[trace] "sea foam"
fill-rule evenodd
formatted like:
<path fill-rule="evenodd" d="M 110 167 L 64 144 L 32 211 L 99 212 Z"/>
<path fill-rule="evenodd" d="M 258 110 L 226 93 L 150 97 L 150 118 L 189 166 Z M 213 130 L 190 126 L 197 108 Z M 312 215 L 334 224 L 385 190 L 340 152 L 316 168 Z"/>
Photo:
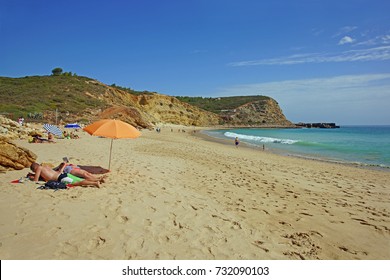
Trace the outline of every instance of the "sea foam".
<path fill-rule="evenodd" d="M 251 135 L 239 134 L 231 132 L 226 132 L 225 131 L 224 136 L 231 138 L 235 138 L 237 137 L 240 139 L 263 143 L 271 143 L 290 144 L 290 145 L 299 142 L 298 140 L 282 139 L 275 138 L 269 137 L 255 136 Z"/>

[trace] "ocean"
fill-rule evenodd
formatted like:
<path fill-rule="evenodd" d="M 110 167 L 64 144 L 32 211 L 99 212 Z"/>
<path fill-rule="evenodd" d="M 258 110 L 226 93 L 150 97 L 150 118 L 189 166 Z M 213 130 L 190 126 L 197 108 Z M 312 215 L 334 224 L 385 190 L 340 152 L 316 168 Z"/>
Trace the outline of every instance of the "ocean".
<path fill-rule="evenodd" d="M 231 139 L 233 143 L 235 137 L 238 137 L 241 142 L 249 145 L 255 148 L 262 149 L 263 145 L 268 150 L 278 153 L 301 157 L 341 163 L 346 163 L 384 168 L 390 168 L 390 126 L 343 126 L 333 129 L 309 128 L 287 129 L 245 128 L 203 131 L 204 133 L 212 137 L 227 139 Z"/>

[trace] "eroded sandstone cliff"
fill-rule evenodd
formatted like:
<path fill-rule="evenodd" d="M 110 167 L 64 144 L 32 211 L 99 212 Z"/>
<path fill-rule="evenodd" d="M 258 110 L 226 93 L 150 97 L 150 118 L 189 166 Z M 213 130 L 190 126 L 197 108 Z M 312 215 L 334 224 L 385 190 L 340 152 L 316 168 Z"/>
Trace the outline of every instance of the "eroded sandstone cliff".
<path fill-rule="evenodd" d="M 275 100 L 271 98 L 266 99 L 247 103 L 236 108 L 232 110 L 229 110 L 221 114 L 221 116 L 227 124 L 239 126 L 283 126 L 290 127 L 295 125 L 287 120 L 281 109 L 278 104 Z"/>
<path fill-rule="evenodd" d="M 37 121 L 60 124 L 72 122 L 88 123 L 103 118 L 115 118 L 123 120 L 139 128 L 153 128 L 156 124 L 167 123 L 191 126 L 214 126 L 220 124 L 228 126 L 288 126 L 292 125 L 284 116 L 276 101 L 265 96 L 244 96 L 212 98 L 193 97 L 199 101 L 204 101 L 203 105 L 198 103 L 190 103 L 190 98 L 174 97 L 151 92 L 140 92 L 114 85 L 108 86 L 96 80 L 85 77 L 73 76 L 33 76 L 21 78 L 11 78 L 1 77 L 0 92 L 0 109 L 8 115 L 17 115 L 9 118 L 14 119 L 18 116 L 24 116 L 27 121 Z"/>

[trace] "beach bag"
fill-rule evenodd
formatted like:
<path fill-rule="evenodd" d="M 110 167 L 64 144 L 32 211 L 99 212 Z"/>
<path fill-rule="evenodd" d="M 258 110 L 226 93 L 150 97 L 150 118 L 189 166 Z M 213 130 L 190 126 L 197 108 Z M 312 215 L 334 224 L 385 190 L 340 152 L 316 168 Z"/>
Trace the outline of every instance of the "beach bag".
<path fill-rule="evenodd" d="M 38 187 L 38 189 L 49 189 L 56 190 L 63 189 L 67 189 L 67 187 L 65 183 L 56 181 L 48 181 L 42 186 Z"/>

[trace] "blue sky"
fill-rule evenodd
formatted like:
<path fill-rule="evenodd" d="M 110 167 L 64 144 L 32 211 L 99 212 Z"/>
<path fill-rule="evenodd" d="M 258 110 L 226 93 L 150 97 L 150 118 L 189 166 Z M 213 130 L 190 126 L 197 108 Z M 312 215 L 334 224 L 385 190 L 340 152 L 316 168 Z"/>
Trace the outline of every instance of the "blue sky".
<path fill-rule="evenodd" d="M 287 118 L 294 122 L 336 122 L 340 124 L 390 124 L 390 0 L 293 0 L 235 0 L 142 0 L 82 1 L 0 0 L 0 76 L 19 77 L 34 75 L 50 75 L 53 68 L 60 67 L 64 70 L 93 78 L 110 85 L 115 84 L 137 90 L 147 90 L 172 95 L 212 97 L 242 95 L 267 95 L 277 100 Z"/>

